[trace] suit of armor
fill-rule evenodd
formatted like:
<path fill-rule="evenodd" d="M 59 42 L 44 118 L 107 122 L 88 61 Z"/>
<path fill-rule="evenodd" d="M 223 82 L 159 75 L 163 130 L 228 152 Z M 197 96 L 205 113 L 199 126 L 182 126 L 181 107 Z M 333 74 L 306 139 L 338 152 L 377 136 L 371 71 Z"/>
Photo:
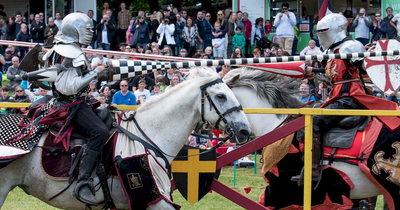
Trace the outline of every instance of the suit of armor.
<path fill-rule="evenodd" d="M 365 109 L 378 110 L 384 108 L 389 110 L 391 109 L 396 110 L 397 105 L 387 100 L 375 97 L 366 93 L 360 78 L 360 71 L 363 71 L 361 64 L 362 58 L 357 58 L 353 59 L 329 59 L 325 68 L 325 72 L 333 86 L 333 88 L 328 97 L 328 101 L 322 104 L 320 108 L 333 109 Z M 318 35 L 320 42 L 325 54 L 352 53 L 360 53 L 365 51 L 365 47 L 358 41 L 346 36 L 347 20 L 344 16 L 337 14 L 330 14 L 321 19 L 317 24 Z M 320 161 L 322 157 L 321 136 L 331 128 L 336 126 L 346 116 L 333 116 L 315 115 L 313 118 L 313 140 L 312 175 L 314 180 L 320 176 Z M 397 117 L 381 117 L 376 117 L 386 126 L 392 130 L 399 128 L 400 122 Z M 296 181 L 302 180 L 302 176 L 294 176 L 291 180 Z"/>
<path fill-rule="evenodd" d="M 78 182 L 74 191 L 74 196 L 79 200 L 89 205 L 99 205 L 94 196 L 94 191 L 92 181 L 97 162 L 97 159 L 108 136 L 108 129 L 99 117 L 94 113 L 91 105 L 88 101 L 87 95 L 90 90 L 89 85 L 90 81 L 96 78 L 100 71 L 99 69 L 91 70 L 90 64 L 81 48 L 84 45 L 89 45 L 92 39 L 93 31 L 93 23 L 90 18 L 86 15 L 78 13 L 72 13 L 65 17 L 60 31 L 55 37 L 56 43 L 52 49 L 46 53 L 44 57 L 46 67 L 57 66 L 59 71 L 53 86 L 53 92 L 56 98 L 55 106 L 58 110 L 68 108 L 68 119 L 58 136 L 67 136 L 62 133 L 70 130 L 68 127 L 72 126 L 84 135 L 88 137 L 88 143 L 84 145 L 79 168 Z"/>

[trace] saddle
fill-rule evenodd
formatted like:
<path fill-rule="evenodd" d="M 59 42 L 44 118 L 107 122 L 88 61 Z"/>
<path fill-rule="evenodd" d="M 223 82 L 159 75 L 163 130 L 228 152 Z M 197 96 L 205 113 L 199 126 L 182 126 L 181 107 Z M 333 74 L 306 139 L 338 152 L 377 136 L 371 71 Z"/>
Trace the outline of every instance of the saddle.
<path fill-rule="evenodd" d="M 94 111 L 97 116 L 102 120 L 107 127 L 109 131 L 109 138 L 115 131 L 115 127 L 114 129 L 112 125 L 113 121 L 113 118 L 107 107 L 103 106 L 101 106 L 94 110 Z M 81 146 L 87 143 L 87 137 L 75 129 L 73 129 L 73 131 L 71 135 L 70 149 L 72 149 L 77 146 Z M 50 126 L 50 133 L 54 135 L 57 135 L 60 130 L 62 129 L 63 125 L 62 123 L 55 123 Z"/>
<path fill-rule="evenodd" d="M 364 131 L 367 126 L 370 120 L 370 116 L 348 116 L 339 121 L 336 128 L 335 126 L 326 132 L 323 139 L 323 143 L 324 147 L 331 147 L 335 148 L 346 149 L 350 148 L 353 144 L 354 139 L 356 135 L 357 131 Z"/>

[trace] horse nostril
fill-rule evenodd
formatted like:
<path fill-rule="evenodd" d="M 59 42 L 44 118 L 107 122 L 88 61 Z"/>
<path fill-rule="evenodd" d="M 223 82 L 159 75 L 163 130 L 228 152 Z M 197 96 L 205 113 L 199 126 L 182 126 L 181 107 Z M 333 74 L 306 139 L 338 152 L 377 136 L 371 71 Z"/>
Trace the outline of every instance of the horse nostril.
<path fill-rule="evenodd" d="M 240 134 L 244 136 L 249 136 L 249 132 L 246 130 L 240 130 Z"/>

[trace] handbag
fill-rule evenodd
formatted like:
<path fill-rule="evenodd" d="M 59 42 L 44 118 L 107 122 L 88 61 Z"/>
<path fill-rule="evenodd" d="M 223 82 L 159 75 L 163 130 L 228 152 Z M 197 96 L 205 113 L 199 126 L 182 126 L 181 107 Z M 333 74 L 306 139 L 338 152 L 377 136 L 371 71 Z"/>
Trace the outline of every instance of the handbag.
<path fill-rule="evenodd" d="M 180 38 L 180 40 L 184 41 L 186 39 L 182 36 L 184 35 L 182 33 L 179 38 Z"/>
<path fill-rule="evenodd" d="M 262 37 L 260 38 L 256 33 L 255 35 L 256 45 L 262 48 L 269 48 L 271 43 L 273 42 L 267 39 L 268 38 Z"/>
<path fill-rule="evenodd" d="M 131 42 L 130 44 L 131 48 L 136 48 L 138 42 L 139 36 L 139 30 L 136 30 L 132 36 Z"/>

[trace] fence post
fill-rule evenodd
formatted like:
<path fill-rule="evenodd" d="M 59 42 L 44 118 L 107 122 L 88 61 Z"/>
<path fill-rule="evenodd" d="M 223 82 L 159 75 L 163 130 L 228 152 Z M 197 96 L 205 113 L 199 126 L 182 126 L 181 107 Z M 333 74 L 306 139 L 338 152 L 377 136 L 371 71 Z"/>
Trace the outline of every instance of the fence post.
<path fill-rule="evenodd" d="M 304 207 L 305 210 L 310 210 L 311 208 L 311 204 L 312 182 L 312 144 L 313 116 L 309 114 L 308 114 L 306 115 L 305 116 L 305 146 L 304 151 L 305 155 L 304 170 L 304 199 L 303 203 Z"/>

